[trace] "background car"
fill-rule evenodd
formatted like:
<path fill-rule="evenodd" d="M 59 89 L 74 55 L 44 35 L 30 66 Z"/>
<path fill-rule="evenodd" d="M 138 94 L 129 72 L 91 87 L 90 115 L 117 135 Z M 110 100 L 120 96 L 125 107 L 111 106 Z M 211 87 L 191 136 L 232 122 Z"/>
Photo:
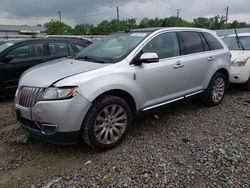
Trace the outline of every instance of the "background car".
<path fill-rule="evenodd" d="M 242 34 L 238 34 L 238 38 L 236 34 L 227 36 L 228 37 L 223 38 L 223 40 L 226 44 L 230 50 L 232 56 L 232 60 L 230 74 L 230 82 L 233 83 L 237 83 L 244 84 L 246 90 L 250 91 L 250 33 L 240 33 Z"/>
<path fill-rule="evenodd" d="M 68 56 L 71 56 L 78 52 L 87 46 L 92 42 L 80 38 L 64 37 L 57 37 L 53 38 L 51 37 L 49 38 L 34 39 L 24 40 L 10 40 L 6 41 L 0 45 L 0 96 L 6 91 L 11 91 L 16 89 L 19 79 L 22 73 L 29 68 L 35 65 L 52 60 Z"/>

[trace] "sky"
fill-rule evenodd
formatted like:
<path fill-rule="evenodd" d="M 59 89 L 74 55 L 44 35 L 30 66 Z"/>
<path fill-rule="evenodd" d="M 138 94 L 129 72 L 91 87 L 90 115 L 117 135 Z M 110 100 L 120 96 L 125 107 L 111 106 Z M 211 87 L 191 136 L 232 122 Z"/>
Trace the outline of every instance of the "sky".
<path fill-rule="evenodd" d="M 44 24 L 52 19 L 57 20 L 59 19 L 58 11 L 61 11 L 62 21 L 69 25 L 74 26 L 77 24 L 85 23 L 96 24 L 100 23 L 104 19 L 110 20 L 116 18 L 116 6 L 119 6 L 120 19 L 134 18 L 138 21 L 146 17 L 149 18 L 163 18 L 172 16 L 176 16 L 176 10 L 180 8 L 180 17 L 189 21 L 191 21 L 195 18 L 203 16 L 204 17 L 212 17 L 218 15 L 225 15 L 227 5 L 229 8 L 229 23 L 234 20 L 243 21 L 250 23 L 250 0 L 0 0 L 0 25 L 6 24 L 7 25 L 25 25 L 23 24 L 31 25 Z"/>

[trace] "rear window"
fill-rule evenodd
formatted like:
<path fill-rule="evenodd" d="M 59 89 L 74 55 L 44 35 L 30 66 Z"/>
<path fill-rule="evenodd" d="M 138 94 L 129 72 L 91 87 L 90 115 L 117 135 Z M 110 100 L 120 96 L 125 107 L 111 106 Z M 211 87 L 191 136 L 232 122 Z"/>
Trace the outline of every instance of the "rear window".
<path fill-rule="evenodd" d="M 203 52 L 203 44 L 201 40 L 200 34 L 197 32 L 192 32 L 188 31 L 186 32 L 180 32 L 180 33 L 182 40 L 182 54 L 184 55 L 196 53 Z"/>
<path fill-rule="evenodd" d="M 223 49 L 223 46 L 221 44 L 212 34 L 208 33 L 202 33 L 205 38 L 207 41 L 211 49 L 212 50 Z"/>

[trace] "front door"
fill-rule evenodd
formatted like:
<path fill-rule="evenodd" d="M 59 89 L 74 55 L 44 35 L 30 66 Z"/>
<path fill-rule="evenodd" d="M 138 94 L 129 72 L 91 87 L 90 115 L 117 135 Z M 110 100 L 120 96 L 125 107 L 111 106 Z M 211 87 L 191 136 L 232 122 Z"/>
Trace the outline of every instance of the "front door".
<path fill-rule="evenodd" d="M 136 66 L 136 80 L 143 94 L 142 99 L 145 102 L 141 108 L 149 108 L 152 106 L 172 100 L 177 99 L 183 96 L 183 85 L 185 85 L 186 80 L 183 79 L 183 65 L 181 61 L 179 44 L 177 36 L 175 32 L 166 32 L 155 37 L 142 49 L 142 53 L 150 52 L 157 53 L 160 60 L 156 63 L 143 63 L 140 65 Z"/>

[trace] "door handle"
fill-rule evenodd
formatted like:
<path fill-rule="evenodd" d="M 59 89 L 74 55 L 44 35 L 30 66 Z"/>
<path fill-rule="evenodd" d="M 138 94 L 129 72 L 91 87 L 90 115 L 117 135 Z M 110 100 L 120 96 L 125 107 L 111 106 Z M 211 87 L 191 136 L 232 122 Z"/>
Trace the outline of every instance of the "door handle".
<path fill-rule="evenodd" d="M 212 61 L 216 59 L 212 56 L 207 59 L 208 61 Z"/>
<path fill-rule="evenodd" d="M 175 69 L 184 67 L 184 66 L 181 62 L 177 62 L 174 67 Z"/>

